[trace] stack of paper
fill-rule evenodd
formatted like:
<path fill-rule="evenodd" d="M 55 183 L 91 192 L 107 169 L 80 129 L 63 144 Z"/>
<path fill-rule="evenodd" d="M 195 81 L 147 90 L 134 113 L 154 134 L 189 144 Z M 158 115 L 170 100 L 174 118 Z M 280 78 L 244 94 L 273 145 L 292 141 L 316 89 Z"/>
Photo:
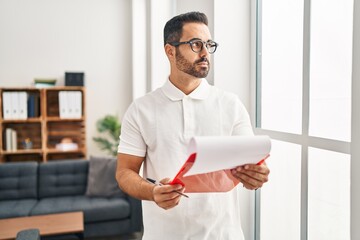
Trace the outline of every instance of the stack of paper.
<path fill-rule="evenodd" d="M 76 143 L 58 143 L 60 144 L 56 144 L 56 149 L 62 151 L 70 151 L 77 150 L 78 148 L 78 144 Z"/>

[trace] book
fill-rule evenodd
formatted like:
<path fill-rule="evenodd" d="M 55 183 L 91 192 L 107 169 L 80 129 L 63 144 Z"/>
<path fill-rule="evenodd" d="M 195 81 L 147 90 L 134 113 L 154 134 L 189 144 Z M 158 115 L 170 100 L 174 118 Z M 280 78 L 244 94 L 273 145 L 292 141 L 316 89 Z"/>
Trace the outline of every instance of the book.
<path fill-rule="evenodd" d="M 57 80 L 58 79 L 50 78 L 34 78 L 34 83 L 44 83 L 51 84 L 55 85 L 55 84 Z"/>
<path fill-rule="evenodd" d="M 240 182 L 231 174 L 231 169 L 247 164 L 260 164 L 269 157 L 271 146 L 271 142 L 269 136 L 224 136 L 216 137 L 210 136 L 208 137 L 193 137 L 190 141 L 188 147 L 188 158 L 173 179 L 170 184 L 180 184 L 185 186 L 185 192 L 226 192 L 231 190 Z"/>
<path fill-rule="evenodd" d="M 17 134 L 16 130 L 15 130 L 11 128 L 6 128 L 5 131 L 5 139 L 6 151 L 16 151 L 17 149 Z"/>
<path fill-rule="evenodd" d="M 28 118 L 34 118 L 35 116 L 35 95 L 30 93 L 28 96 L 27 104 Z"/>
<path fill-rule="evenodd" d="M 6 150 L 7 151 L 11 151 L 12 149 L 12 129 L 10 128 L 6 128 L 5 133 Z"/>
<path fill-rule="evenodd" d="M 12 129 L 11 134 L 11 149 L 12 151 L 16 151 L 18 149 L 17 144 L 17 133 L 16 131 Z"/>
<path fill-rule="evenodd" d="M 45 79 L 39 78 L 35 78 L 34 81 L 34 86 L 37 88 L 43 88 L 54 87 L 56 85 L 56 81 L 58 80 L 55 79 L 51 79 L 53 78 L 48 79 L 44 78 Z"/>

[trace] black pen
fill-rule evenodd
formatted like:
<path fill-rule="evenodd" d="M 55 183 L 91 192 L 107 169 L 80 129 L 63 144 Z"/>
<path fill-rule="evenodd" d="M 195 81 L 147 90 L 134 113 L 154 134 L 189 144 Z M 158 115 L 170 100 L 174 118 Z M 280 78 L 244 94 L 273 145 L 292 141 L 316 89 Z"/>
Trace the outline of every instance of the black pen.
<path fill-rule="evenodd" d="M 156 184 L 160 186 L 164 185 L 160 183 L 156 183 L 156 180 L 150 178 L 146 178 L 147 181 L 151 183 L 156 185 Z M 175 190 L 173 191 L 185 197 L 189 198 L 189 196 L 179 191 Z"/>

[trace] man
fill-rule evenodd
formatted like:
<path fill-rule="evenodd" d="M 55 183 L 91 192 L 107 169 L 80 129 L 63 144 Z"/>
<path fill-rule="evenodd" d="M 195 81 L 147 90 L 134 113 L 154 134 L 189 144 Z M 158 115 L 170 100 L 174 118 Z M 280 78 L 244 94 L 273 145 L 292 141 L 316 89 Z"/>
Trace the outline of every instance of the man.
<path fill-rule="evenodd" d="M 223 193 L 188 193 L 191 198 L 183 198 L 177 191 L 185 192 L 185 188 L 180 185 L 172 185 L 166 184 L 175 176 L 187 157 L 187 144 L 192 136 L 212 136 L 253 135 L 252 129 L 247 111 L 236 96 L 209 85 L 205 79 L 210 69 L 210 54 L 214 53 L 218 45 L 211 38 L 206 15 L 198 12 L 191 12 L 174 17 L 166 23 L 164 30 L 164 49 L 170 63 L 171 69 L 170 75 L 164 86 L 134 101 L 127 111 L 123 119 L 120 139 L 117 170 L 116 177 L 120 187 L 130 195 L 143 201 L 144 240 L 179 239 L 207 239 L 236 240 L 243 239 L 240 219 L 239 200 L 236 188 L 229 192 Z M 233 169 L 232 174 L 248 189 L 256 189 L 262 186 L 268 179 L 269 169 L 265 165 L 249 165 Z M 149 177 L 160 181 L 162 185 L 154 185 L 143 179 Z M 143 178 L 138 174 L 143 163 Z"/>

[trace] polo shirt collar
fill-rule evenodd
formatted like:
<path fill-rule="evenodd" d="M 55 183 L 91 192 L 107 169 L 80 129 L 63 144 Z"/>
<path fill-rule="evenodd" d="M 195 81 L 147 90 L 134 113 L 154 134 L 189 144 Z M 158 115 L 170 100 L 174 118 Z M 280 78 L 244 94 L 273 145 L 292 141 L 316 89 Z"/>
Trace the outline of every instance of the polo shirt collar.
<path fill-rule="evenodd" d="M 177 101 L 181 100 L 186 96 L 191 98 L 194 99 L 202 100 L 207 98 L 210 92 L 210 86 L 207 81 L 204 77 L 201 81 L 200 85 L 192 92 L 188 95 L 184 94 L 183 92 L 170 82 L 169 78 L 161 88 L 163 92 L 169 99 L 173 101 Z"/>

